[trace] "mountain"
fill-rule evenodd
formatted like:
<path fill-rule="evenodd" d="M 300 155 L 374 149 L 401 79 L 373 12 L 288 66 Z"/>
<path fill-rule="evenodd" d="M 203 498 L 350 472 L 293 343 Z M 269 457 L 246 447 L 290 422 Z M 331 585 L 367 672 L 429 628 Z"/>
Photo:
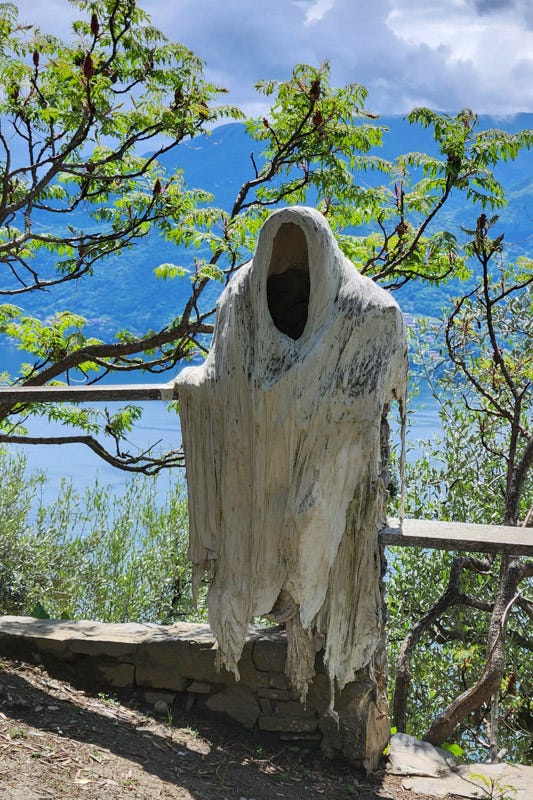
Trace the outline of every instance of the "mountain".
<path fill-rule="evenodd" d="M 53 293 L 28 295 L 21 304 L 29 312 L 43 318 L 57 309 L 68 308 L 90 318 L 96 336 L 110 337 L 118 328 L 127 328 L 139 334 L 148 327 L 159 327 L 178 314 L 188 293 L 188 285 L 181 281 L 163 282 L 154 277 L 153 270 L 157 265 L 168 261 L 186 266 L 192 262 L 194 252 L 184 253 L 154 234 L 149 234 L 130 251 L 110 259 L 98 267 L 95 276 L 56 288 Z M 241 183 L 254 174 L 250 153 L 259 158 L 260 147 L 249 139 L 243 124 L 234 123 L 217 127 L 210 134 L 182 144 L 164 157 L 164 165 L 169 171 L 179 167 L 183 171 L 188 187 L 206 189 L 215 196 L 214 204 L 230 210 Z M 498 230 L 503 232 L 514 254 L 533 252 L 531 224 L 533 209 L 533 154 L 525 151 L 516 161 L 499 165 L 495 173 L 506 189 L 509 206 L 501 211 Z M 409 125 L 402 117 L 381 118 L 379 122 L 388 128 L 380 154 L 388 160 L 409 151 L 435 152 L 435 145 L 429 131 L 417 125 Z M 432 315 L 437 313 L 443 303 L 456 289 L 453 284 L 445 288 L 412 283 L 400 292 L 399 299 L 404 310 L 412 314 Z M 438 223 L 459 230 L 461 226 L 473 227 L 480 211 L 466 205 L 462 197 L 457 194 L 439 216 Z M 481 117 L 482 128 L 497 127 L 511 131 L 533 127 L 533 114 L 521 114 L 504 120 Z M 213 284 L 209 289 L 209 300 L 214 301 L 221 288 L 221 284 Z"/>

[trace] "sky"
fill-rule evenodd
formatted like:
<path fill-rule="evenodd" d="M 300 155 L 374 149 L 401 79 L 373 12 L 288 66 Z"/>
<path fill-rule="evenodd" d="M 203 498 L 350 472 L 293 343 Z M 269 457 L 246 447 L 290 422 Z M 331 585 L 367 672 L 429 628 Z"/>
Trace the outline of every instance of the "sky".
<path fill-rule="evenodd" d="M 416 106 L 425 105 L 439 111 L 457 112 L 466 106 L 481 114 L 504 116 L 533 111 L 533 0 L 266 0 L 141 0 L 140 4 L 151 16 L 153 21 L 170 39 L 182 42 L 205 60 L 207 77 L 230 90 L 228 101 L 240 106 L 247 114 L 261 114 L 267 107 L 253 87 L 256 81 L 264 79 L 285 80 L 296 63 L 318 64 L 327 59 L 331 64 L 333 84 L 339 86 L 351 82 L 362 83 L 368 90 L 367 108 L 380 114 L 404 114 Z M 21 18 L 59 36 L 67 36 L 75 13 L 68 0 L 17 0 Z"/>

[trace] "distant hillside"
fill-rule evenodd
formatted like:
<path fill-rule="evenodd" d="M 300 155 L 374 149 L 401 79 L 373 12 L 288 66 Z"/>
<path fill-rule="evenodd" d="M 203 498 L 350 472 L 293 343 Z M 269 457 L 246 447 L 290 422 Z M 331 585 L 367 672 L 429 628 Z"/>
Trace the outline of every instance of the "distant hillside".
<path fill-rule="evenodd" d="M 185 254 L 185 262 L 175 247 L 150 234 L 132 250 L 101 265 L 94 277 L 79 281 L 77 285 L 67 284 L 52 294 L 29 295 L 24 302 L 27 311 L 43 317 L 58 308 L 71 308 L 92 320 L 96 335 L 108 336 L 120 326 L 140 333 L 148 327 L 159 327 L 180 311 L 187 288 L 179 281 L 164 283 L 154 277 L 153 268 L 167 260 L 187 266 L 194 253 Z M 242 124 L 228 124 L 215 129 L 211 134 L 180 145 L 176 150 L 166 156 L 165 165 L 169 170 L 180 167 L 190 188 L 205 188 L 215 195 L 215 204 L 229 210 L 242 182 L 253 174 L 250 156 L 252 149 L 258 155 L 258 146 L 249 139 Z M 515 163 L 503 164 L 496 171 L 506 189 L 510 204 L 501 212 L 500 228 L 515 253 L 533 253 L 533 154 L 527 151 Z M 379 121 L 390 129 L 381 152 L 386 159 L 410 151 L 430 152 L 435 148 L 430 132 L 418 126 L 411 126 L 402 118 L 384 118 Z M 401 291 L 399 298 L 404 311 L 414 314 L 437 314 L 446 297 L 455 292 L 454 287 L 440 288 L 412 284 Z M 440 216 L 440 224 L 458 229 L 462 225 L 472 227 L 479 212 L 465 205 L 459 195 Z M 512 131 L 533 126 L 533 113 L 501 121 L 482 117 L 482 127 L 499 127 Z M 213 300 L 222 287 L 215 284 L 210 289 Z"/>

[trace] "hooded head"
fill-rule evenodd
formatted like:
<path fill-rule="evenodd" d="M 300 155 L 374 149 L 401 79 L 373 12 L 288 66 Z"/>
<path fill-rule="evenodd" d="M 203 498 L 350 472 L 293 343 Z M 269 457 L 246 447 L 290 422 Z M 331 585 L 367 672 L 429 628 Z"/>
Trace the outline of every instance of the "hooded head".
<path fill-rule="evenodd" d="M 265 223 L 261 229 L 255 254 L 251 263 L 250 286 L 250 297 L 252 304 L 252 318 L 256 320 L 259 336 L 281 335 L 291 341 L 304 341 L 320 328 L 328 313 L 328 308 L 338 294 L 341 278 L 344 258 L 324 216 L 316 210 L 305 207 L 293 207 L 274 212 Z"/>

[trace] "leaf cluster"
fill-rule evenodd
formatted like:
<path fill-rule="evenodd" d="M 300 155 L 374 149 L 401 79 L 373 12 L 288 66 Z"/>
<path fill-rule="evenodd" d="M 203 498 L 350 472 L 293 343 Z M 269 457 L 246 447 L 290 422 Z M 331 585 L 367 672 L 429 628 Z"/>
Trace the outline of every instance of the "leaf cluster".
<path fill-rule="evenodd" d="M 201 60 L 184 46 L 170 42 L 150 24 L 146 15 L 130 0 L 107 0 L 97 5 L 75 0 L 82 16 L 74 25 L 74 41 L 67 44 L 30 26 L 20 25 L 14 6 L 3 6 L 3 24 L 0 34 L 0 238 L 0 256 L 5 266 L 0 291 L 5 294 L 19 294 L 91 273 L 95 263 L 146 234 L 154 222 L 164 216 L 179 216 L 184 207 L 189 207 L 193 195 L 185 194 L 179 174 L 166 183 L 156 162 L 161 155 L 223 116 L 237 118 L 240 112 L 230 107 L 212 105 L 222 90 L 204 79 Z M 95 225 L 79 229 L 63 222 L 66 213 L 75 220 L 81 211 L 94 218 Z M 48 270 L 31 266 L 42 248 L 53 254 Z M 151 146 L 156 148 L 150 156 L 143 155 Z"/>

